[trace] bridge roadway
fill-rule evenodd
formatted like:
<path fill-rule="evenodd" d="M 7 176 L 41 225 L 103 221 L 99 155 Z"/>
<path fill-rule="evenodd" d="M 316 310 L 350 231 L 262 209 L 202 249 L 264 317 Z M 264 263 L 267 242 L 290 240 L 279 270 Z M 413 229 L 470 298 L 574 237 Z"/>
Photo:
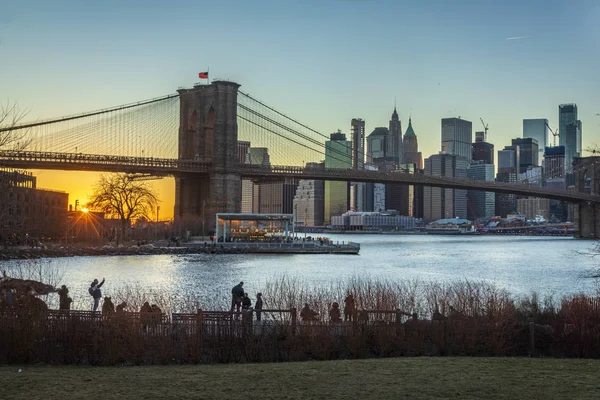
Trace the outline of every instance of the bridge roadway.
<path fill-rule="evenodd" d="M 356 182 L 394 183 L 447 188 L 479 190 L 552 199 L 570 202 L 583 202 L 600 203 L 600 196 L 577 192 L 536 187 L 530 187 L 524 184 L 432 176 L 396 172 L 358 171 L 347 169 L 329 169 L 309 167 L 285 166 L 266 166 L 241 164 L 238 171 L 242 177 L 257 180 L 279 180 L 290 178 Z M 192 160 L 182 160 L 166 158 L 95 155 L 76 153 L 60 153 L 0 150 L 0 166 L 12 168 L 56 170 L 141 173 L 160 175 L 208 174 L 213 171 L 211 164 Z"/>

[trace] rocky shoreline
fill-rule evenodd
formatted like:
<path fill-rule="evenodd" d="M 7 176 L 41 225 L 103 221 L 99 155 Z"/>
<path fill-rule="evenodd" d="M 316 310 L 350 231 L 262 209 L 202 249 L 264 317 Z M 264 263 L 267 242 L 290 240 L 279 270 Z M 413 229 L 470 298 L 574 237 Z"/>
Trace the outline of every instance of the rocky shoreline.
<path fill-rule="evenodd" d="M 160 247 L 150 246 L 110 247 L 59 247 L 37 248 L 9 248 L 0 250 L 0 260 L 17 260 L 85 256 L 116 256 L 139 255 L 168 255 L 173 254 L 234 253 L 240 253 L 239 249 L 230 249 L 215 247 L 198 247 L 194 248 L 190 247 L 171 247 L 163 246 Z"/>
<path fill-rule="evenodd" d="M 67 257 L 88 256 L 127 256 L 160 255 L 203 254 L 292 254 L 329 254 L 333 253 L 342 254 L 358 254 L 361 246 L 338 246 L 330 245 L 326 246 L 286 247 L 272 246 L 242 247 L 218 244 L 204 246 L 200 244 L 189 244 L 182 246 L 156 246 L 150 244 L 138 246 L 122 246 L 116 247 L 112 246 L 96 247 L 51 247 L 37 248 L 21 247 L 5 248 L 0 250 L 0 261 Z"/>

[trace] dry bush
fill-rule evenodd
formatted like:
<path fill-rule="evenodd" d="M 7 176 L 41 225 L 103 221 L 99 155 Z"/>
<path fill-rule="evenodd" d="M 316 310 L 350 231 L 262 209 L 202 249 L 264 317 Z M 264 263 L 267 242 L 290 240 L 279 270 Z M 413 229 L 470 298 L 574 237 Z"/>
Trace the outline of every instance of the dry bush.
<path fill-rule="evenodd" d="M 159 306 L 167 315 L 150 323 L 131 313 L 101 316 L 82 313 L 37 315 L 4 314 L 0 316 L 0 362 L 30 362 L 112 364 L 127 363 L 138 364 L 216 362 L 271 362 L 316 359 L 336 359 L 411 355 L 524 356 L 531 354 L 530 329 L 534 329 L 535 355 L 594 357 L 600 356 L 600 301 L 598 297 L 581 295 L 562 298 L 559 306 L 551 296 L 541 301 L 536 294 L 517 299 L 504 290 L 485 282 L 458 281 L 446 283 L 392 280 L 355 277 L 329 285 L 308 285 L 300 278 L 284 276 L 263 283 L 262 288 L 266 309 L 299 310 L 305 302 L 319 313 L 319 321 L 293 325 L 290 312 L 264 313 L 262 322 L 255 321 L 254 325 L 234 320 L 198 322 L 197 310 L 229 309 L 229 298 L 213 299 L 198 298 L 192 293 L 179 293 L 176 297 L 159 288 L 149 288 L 140 284 L 125 285 L 111 290 L 111 296 L 115 305 L 126 300 L 129 311 L 137 311 L 145 301 Z M 328 309 L 335 300 L 343 308 L 343 299 L 349 294 L 354 295 L 358 310 L 399 310 L 406 313 L 417 313 L 419 319 L 397 318 L 396 313 L 371 312 L 368 323 L 359 321 L 334 323 L 328 321 Z M 431 317 L 437 309 L 446 319 L 432 322 Z"/>

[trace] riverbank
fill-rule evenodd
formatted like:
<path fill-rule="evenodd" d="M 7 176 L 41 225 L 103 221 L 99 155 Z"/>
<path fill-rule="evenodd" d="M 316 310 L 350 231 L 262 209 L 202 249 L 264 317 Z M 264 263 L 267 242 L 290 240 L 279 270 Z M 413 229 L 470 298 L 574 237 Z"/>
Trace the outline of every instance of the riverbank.
<path fill-rule="evenodd" d="M 184 243 L 179 246 L 158 246 L 150 245 L 132 246 L 74 247 L 65 247 L 61 246 L 40 248 L 20 247 L 11 247 L 0 250 L 0 261 L 9 260 L 51 258 L 83 256 L 122 256 L 155 255 L 207 254 L 332 254 L 358 254 L 361 246 L 357 244 L 351 245 L 347 244 L 339 245 L 334 244 L 328 245 L 318 245 L 314 243 L 296 243 L 292 245 L 288 243 L 222 243 L 214 244 L 194 243 Z"/>
<path fill-rule="evenodd" d="M 230 399 L 233 393 L 243 393 L 243 399 L 345 399 L 350 398 L 373 399 L 397 399 L 401 398 L 422 399 L 438 398 L 475 399 L 596 399 L 598 394 L 598 372 L 600 365 L 599 360 L 507 358 L 396 358 L 390 359 L 257 364 L 244 364 L 130 367 L 123 368 L 105 367 L 0 366 L 0 397 L 14 399 L 44 398 L 48 400 L 69 398 L 172 399 L 197 398 Z"/>

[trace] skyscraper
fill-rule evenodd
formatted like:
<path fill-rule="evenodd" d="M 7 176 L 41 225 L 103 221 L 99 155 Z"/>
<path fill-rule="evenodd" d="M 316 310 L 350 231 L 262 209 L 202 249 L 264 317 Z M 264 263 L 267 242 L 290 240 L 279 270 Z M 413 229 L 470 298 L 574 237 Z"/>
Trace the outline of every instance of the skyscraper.
<path fill-rule="evenodd" d="M 498 150 L 498 172 L 496 177 L 496 181 L 513 183 L 517 182 L 520 159 L 519 146 L 507 146 L 502 150 Z M 496 215 L 503 217 L 505 217 L 516 210 L 516 198 L 514 194 L 496 193 Z"/>
<path fill-rule="evenodd" d="M 355 170 L 364 170 L 365 162 L 365 121 L 362 119 L 355 118 L 351 120 L 352 146 L 352 168 Z M 366 203 L 366 184 L 363 182 L 351 182 L 350 189 L 350 198 L 351 204 L 350 209 L 356 211 L 365 211 Z"/>
<path fill-rule="evenodd" d="M 365 154 L 365 122 L 363 119 L 353 118 L 351 121 L 352 147 L 352 166 L 354 170 L 364 170 Z"/>
<path fill-rule="evenodd" d="M 441 121 L 442 151 L 451 154 L 463 157 L 467 160 L 468 164 L 472 158 L 472 122 L 457 118 L 443 118 Z"/>
<path fill-rule="evenodd" d="M 418 142 L 417 137 L 413 129 L 412 124 L 411 118 L 409 118 L 409 124 L 405 134 L 404 133 L 403 148 L 403 164 L 414 164 L 417 169 L 423 169 L 423 164 L 422 153 L 418 151 Z"/>
<path fill-rule="evenodd" d="M 377 127 L 371 132 L 367 138 L 367 163 L 371 164 L 377 159 L 383 159 L 386 155 L 387 139 L 389 132 L 388 128 L 382 127 Z"/>
<path fill-rule="evenodd" d="M 578 110 L 576 104 L 561 104 L 559 107 L 559 133 L 560 145 L 565 146 L 565 156 L 566 170 L 570 172 L 573 160 L 573 159 L 581 154 L 581 130 L 582 126 L 581 121 L 578 121 Z"/>
<path fill-rule="evenodd" d="M 522 131 L 523 138 L 532 138 L 538 140 L 538 160 L 540 163 L 543 158 L 544 154 L 544 149 L 549 146 L 549 142 L 548 138 L 549 134 L 548 125 L 548 119 L 523 119 L 523 133 Z"/>
<path fill-rule="evenodd" d="M 478 162 L 482 162 L 486 164 L 494 164 L 494 144 L 483 141 L 477 141 L 472 144 L 472 162 L 474 163 Z"/>
<path fill-rule="evenodd" d="M 519 158 L 518 173 L 524 173 L 528 167 L 533 166 L 539 166 L 539 147 L 537 139 L 531 138 L 517 138 L 512 140 L 512 148 L 516 148 L 517 145 L 519 149 Z"/>
<path fill-rule="evenodd" d="M 423 191 L 424 201 L 423 219 L 430 221 L 445 218 L 453 218 L 458 217 L 463 218 L 467 218 L 467 190 L 459 189 L 451 189 L 431 187 L 424 187 Z M 464 157 L 442 152 L 431 156 L 425 160 L 425 175 L 448 177 L 467 178 L 468 159 Z"/>
<path fill-rule="evenodd" d="M 402 140 L 402 135 L 401 122 L 397 112 L 395 107 L 389 124 L 389 130 L 387 142 L 386 157 L 388 161 L 392 161 L 399 165 L 404 161 L 402 159 L 403 153 L 402 149 L 403 145 Z"/>
<path fill-rule="evenodd" d="M 259 212 L 260 200 L 260 185 L 254 183 L 249 179 L 243 179 L 241 190 L 242 195 L 241 204 L 241 212 L 246 213 L 255 213 Z M 245 163 L 250 164 L 266 166 L 270 166 L 270 158 L 267 148 L 251 147 L 247 148 L 244 142 L 238 142 L 238 156 L 241 160 L 240 150 L 245 152 Z"/>
<path fill-rule="evenodd" d="M 325 142 L 325 168 L 343 168 L 352 169 L 352 143 L 346 140 L 346 135 L 338 131 L 330 135 L 330 140 Z M 329 181 L 325 181 L 324 224 L 330 224 L 332 216 L 340 215 L 348 211 L 349 205 L 349 194 L 347 182 Z"/>
<path fill-rule="evenodd" d="M 475 220 L 479 218 L 486 218 L 495 216 L 495 193 L 475 190 L 468 190 L 468 198 L 469 202 L 468 213 L 468 219 Z M 470 165 L 466 175 L 470 178 L 477 180 L 490 181 L 494 181 L 494 164 L 487 164 L 480 161 Z"/>
<path fill-rule="evenodd" d="M 296 192 L 293 202 L 293 208 L 297 225 L 302 226 L 319 226 L 323 225 L 324 200 L 324 182 L 319 180 L 300 180 Z M 319 163 L 307 163 L 306 168 L 314 168 L 319 167 Z"/>
<path fill-rule="evenodd" d="M 553 179 L 557 179 L 565 178 L 565 150 L 564 146 L 558 146 L 554 147 L 545 147 L 544 164 L 544 180 Z"/>
<path fill-rule="evenodd" d="M 247 159 L 247 155 L 248 155 L 251 144 L 249 141 L 238 141 L 238 163 L 242 164 L 246 163 Z"/>

